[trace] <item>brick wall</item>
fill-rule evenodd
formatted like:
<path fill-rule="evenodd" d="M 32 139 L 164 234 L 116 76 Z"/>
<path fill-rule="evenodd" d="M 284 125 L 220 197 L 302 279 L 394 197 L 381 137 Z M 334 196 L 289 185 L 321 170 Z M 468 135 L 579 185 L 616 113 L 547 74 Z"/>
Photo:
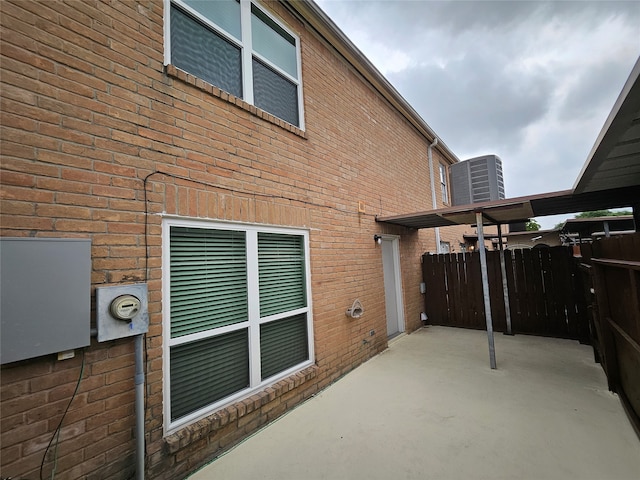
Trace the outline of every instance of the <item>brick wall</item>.
<path fill-rule="evenodd" d="M 268 3 L 276 14 L 301 37 L 306 131 L 300 130 L 170 66 L 163 67 L 163 4 L 161 0 L 132 2 L 44 2 L 4 0 L 0 5 L 2 29 L 2 113 L 1 232 L 2 236 L 77 237 L 92 239 L 92 295 L 95 286 L 148 282 L 150 327 L 146 339 L 146 461 L 148 478 L 180 478 L 387 347 L 381 251 L 372 238 L 378 233 L 399 235 L 406 328 L 409 332 L 419 327 L 422 308 L 420 254 L 435 247 L 433 231 L 413 231 L 375 223 L 375 217 L 431 209 L 426 140 L 348 65 L 280 4 Z M 309 228 L 316 365 L 230 406 L 171 435 L 163 435 L 163 376 L 161 223 L 163 214 L 209 219 Z M 45 450 L 68 404 L 58 443 L 56 478 L 125 479 L 134 471 L 133 339 L 98 343 L 93 339 L 90 347 L 70 360 L 60 361 L 53 355 L 2 366 L 2 476 L 37 478 L 42 463 L 45 477 L 55 464 L 53 447 L 43 461 Z M 345 311 L 357 297 L 364 305 L 365 315 L 359 320 L 347 319 Z M 83 375 L 77 394 L 69 406 L 81 369 Z M 366 213 L 358 213 L 358 200 L 366 205 Z M 445 161 L 436 148 L 433 161 Z"/>

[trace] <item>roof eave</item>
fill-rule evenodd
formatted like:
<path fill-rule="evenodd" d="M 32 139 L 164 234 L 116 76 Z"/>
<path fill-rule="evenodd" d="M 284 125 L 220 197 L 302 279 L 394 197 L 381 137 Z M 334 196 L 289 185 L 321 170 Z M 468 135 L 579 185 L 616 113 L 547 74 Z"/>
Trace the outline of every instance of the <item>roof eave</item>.
<path fill-rule="evenodd" d="M 366 57 L 322 10 L 313 0 L 279 0 L 286 6 L 292 9 L 299 15 L 342 56 L 402 115 L 431 143 L 438 137 L 437 148 L 449 162 L 455 163 L 460 161 L 450 148 L 439 138 L 433 130 Z"/>

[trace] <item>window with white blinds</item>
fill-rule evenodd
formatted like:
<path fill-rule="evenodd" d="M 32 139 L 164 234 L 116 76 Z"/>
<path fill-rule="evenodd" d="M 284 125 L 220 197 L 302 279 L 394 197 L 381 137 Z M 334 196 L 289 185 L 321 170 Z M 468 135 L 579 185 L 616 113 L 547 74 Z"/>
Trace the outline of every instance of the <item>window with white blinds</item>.
<path fill-rule="evenodd" d="M 169 20 L 165 26 L 168 30 L 165 61 L 262 109 L 302 129 L 302 101 L 299 39 L 280 22 L 255 3 L 248 0 L 165 0 L 165 7 L 169 14 Z"/>
<path fill-rule="evenodd" d="M 303 237 L 297 236 L 269 233 L 258 233 L 259 283 L 260 305 L 260 313 L 262 317 L 297 309 L 306 306 L 306 292 L 304 288 L 305 265 Z"/>
<path fill-rule="evenodd" d="M 309 303 L 308 236 L 306 231 L 167 220 L 163 226 L 164 272 L 165 352 L 167 359 L 165 405 L 168 431 L 193 421 L 282 377 L 311 364 L 313 360 L 311 309 Z"/>

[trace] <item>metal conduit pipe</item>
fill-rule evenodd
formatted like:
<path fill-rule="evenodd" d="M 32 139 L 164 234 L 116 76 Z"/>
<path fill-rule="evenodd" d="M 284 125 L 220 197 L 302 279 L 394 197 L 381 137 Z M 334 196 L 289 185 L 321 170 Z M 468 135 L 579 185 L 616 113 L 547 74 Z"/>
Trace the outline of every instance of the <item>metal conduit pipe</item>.
<path fill-rule="evenodd" d="M 136 433 L 136 480 L 144 480 L 145 474 L 145 428 L 144 423 L 145 419 L 144 408 L 144 384 L 145 378 L 143 366 L 143 346 L 144 334 L 135 335 L 135 411 Z"/>
<path fill-rule="evenodd" d="M 428 147 L 428 158 L 430 170 L 430 182 L 432 197 L 432 207 L 434 210 L 437 209 L 437 202 L 435 186 L 435 174 L 432 155 L 432 148 L 438 145 L 438 137 L 434 137 L 433 141 Z M 441 253 L 440 240 L 440 234 L 439 227 L 435 227 L 436 253 Z"/>
<path fill-rule="evenodd" d="M 144 480 L 145 474 L 145 422 L 144 395 L 144 388 L 145 378 L 143 357 L 144 341 L 144 334 L 139 334 L 134 336 L 135 371 L 134 379 L 135 397 L 135 426 L 136 448 L 136 480 Z M 91 328 L 90 333 L 91 337 L 98 338 L 98 328 Z"/>

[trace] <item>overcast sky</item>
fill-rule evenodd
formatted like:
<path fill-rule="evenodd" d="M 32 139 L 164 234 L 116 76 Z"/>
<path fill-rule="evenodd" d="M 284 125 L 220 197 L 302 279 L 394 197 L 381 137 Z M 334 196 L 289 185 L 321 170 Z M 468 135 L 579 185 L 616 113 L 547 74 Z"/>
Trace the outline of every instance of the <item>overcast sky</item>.
<path fill-rule="evenodd" d="M 640 1 L 564 1 L 540 2 L 516 1 L 346 0 L 315 0 L 325 12 L 403 96 L 461 160 L 485 154 L 496 154 L 502 159 L 507 198 L 568 189 L 572 187 L 597 137 L 640 53 Z M 560 217 L 537 218 L 543 228 L 550 228 L 571 214 Z"/>

